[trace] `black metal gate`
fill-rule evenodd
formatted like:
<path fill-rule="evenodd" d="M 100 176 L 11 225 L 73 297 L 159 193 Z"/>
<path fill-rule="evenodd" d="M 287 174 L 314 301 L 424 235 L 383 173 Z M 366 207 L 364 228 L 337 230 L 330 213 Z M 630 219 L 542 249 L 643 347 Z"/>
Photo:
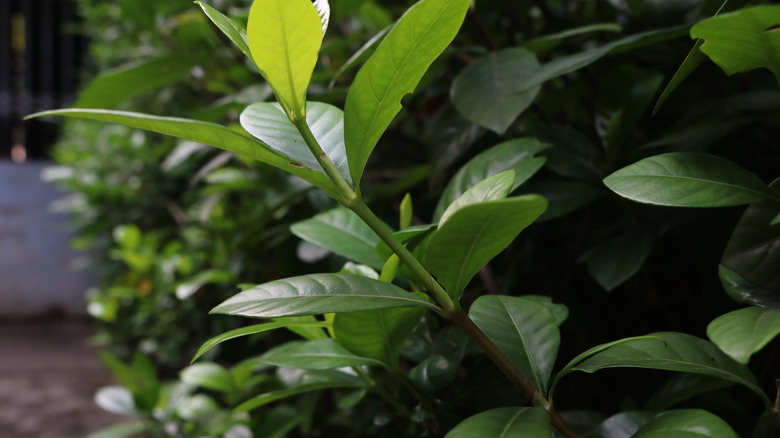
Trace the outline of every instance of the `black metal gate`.
<path fill-rule="evenodd" d="M 26 158 L 41 158 L 46 156 L 47 150 L 54 139 L 54 125 L 36 120 L 22 123 L 22 117 L 33 112 L 67 106 L 73 102 L 78 70 L 84 55 L 85 42 L 84 38 L 69 31 L 68 27 L 77 21 L 76 6 L 74 0 L 0 0 L 0 159 L 12 158 L 16 161 L 22 161 Z"/>

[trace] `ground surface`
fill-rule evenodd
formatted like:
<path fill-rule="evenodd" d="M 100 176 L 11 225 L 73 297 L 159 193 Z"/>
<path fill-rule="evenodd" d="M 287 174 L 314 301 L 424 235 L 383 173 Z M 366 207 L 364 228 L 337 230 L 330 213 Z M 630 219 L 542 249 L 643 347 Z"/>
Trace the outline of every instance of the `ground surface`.
<path fill-rule="evenodd" d="M 98 360 L 96 351 L 88 347 L 87 340 L 91 333 L 86 322 L 61 321 L 30 321 L 0 322 L 0 437 L 17 438 L 83 438 L 96 431 L 126 419 L 102 411 L 93 403 L 93 396 L 97 388 L 113 383 L 113 379 Z"/>

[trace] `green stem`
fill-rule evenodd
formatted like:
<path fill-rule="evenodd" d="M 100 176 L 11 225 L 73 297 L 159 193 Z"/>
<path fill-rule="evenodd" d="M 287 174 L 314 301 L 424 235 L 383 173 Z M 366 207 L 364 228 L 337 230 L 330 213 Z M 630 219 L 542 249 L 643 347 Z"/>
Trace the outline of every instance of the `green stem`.
<path fill-rule="evenodd" d="M 341 199 L 337 199 L 341 204 L 347 207 L 358 199 L 358 195 L 353 190 L 337 169 L 326 153 L 322 149 L 310 129 L 305 119 L 298 119 L 293 122 L 310 150 L 321 166 L 330 180 L 333 182 L 337 189 Z"/>

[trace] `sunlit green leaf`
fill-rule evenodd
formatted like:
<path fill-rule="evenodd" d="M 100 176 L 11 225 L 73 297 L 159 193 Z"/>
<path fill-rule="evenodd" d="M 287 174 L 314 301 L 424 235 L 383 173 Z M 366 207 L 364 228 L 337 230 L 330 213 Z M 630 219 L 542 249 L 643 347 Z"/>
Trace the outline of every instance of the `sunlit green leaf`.
<path fill-rule="evenodd" d="M 383 29 L 371 38 L 346 61 L 344 63 L 334 74 L 329 85 L 332 88 L 335 83 L 343 74 L 359 64 L 372 55 L 377 47 L 383 40 L 392 27 L 392 24 Z"/>
<path fill-rule="evenodd" d="M 707 411 L 694 409 L 674 410 L 660 413 L 657 417 L 643 426 L 634 434 L 631 438 L 703 438 L 707 437 L 716 438 L 737 438 L 738 436 L 725 421 Z"/>
<path fill-rule="evenodd" d="M 191 365 L 181 370 L 179 374 L 181 380 L 186 383 L 204 388 L 222 392 L 228 392 L 232 390 L 234 385 L 230 373 L 221 366 L 212 362 L 203 362 Z"/>
<path fill-rule="evenodd" d="M 504 199 L 508 196 L 515 182 L 515 172 L 511 169 L 487 178 L 468 189 L 459 197 L 451 203 L 441 216 L 440 225 L 445 223 L 448 218 L 458 210 L 465 206 L 482 202 Z"/>
<path fill-rule="evenodd" d="M 200 1 L 194 2 L 201 7 L 206 15 L 223 33 L 239 50 L 251 60 L 253 59 L 250 49 L 248 45 L 246 31 L 244 27 L 240 25 L 211 6 Z"/>
<path fill-rule="evenodd" d="M 451 438 L 498 437 L 505 438 L 549 438 L 552 434 L 549 415 L 543 408 L 525 408 L 505 407 L 482 412 L 466 419 L 452 429 L 444 438 Z"/>
<path fill-rule="evenodd" d="M 707 335 L 720 349 L 740 363 L 747 364 L 752 354 L 758 352 L 771 341 L 780 334 L 780 309 L 763 309 L 759 307 L 750 307 L 728 313 L 717 318 L 710 323 L 707 328 Z"/>

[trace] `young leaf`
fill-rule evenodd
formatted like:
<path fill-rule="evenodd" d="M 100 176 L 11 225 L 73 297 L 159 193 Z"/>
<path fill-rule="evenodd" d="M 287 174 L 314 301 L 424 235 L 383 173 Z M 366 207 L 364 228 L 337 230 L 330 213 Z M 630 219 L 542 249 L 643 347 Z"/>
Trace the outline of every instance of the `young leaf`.
<path fill-rule="evenodd" d="M 387 35 L 374 54 L 358 73 L 348 93 L 345 105 L 345 137 L 351 175 L 354 183 L 358 184 L 368 158 L 380 137 L 401 108 L 401 99 L 407 94 L 412 93 L 429 66 L 456 36 L 471 0 L 421 0 L 406 12 Z"/>
<path fill-rule="evenodd" d="M 317 171 L 324 172 L 321 166 L 306 144 L 296 127 L 289 121 L 280 105 L 269 102 L 263 102 L 250 105 L 240 114 L 240 125 L 250 134 L 263 142 L 282 155 Z M 338 108 L 321 102 L 309 102 L 307 106 L 306 121 L 317 141 L 344 178 L 349 182 L 351 181 L 344 143 L 343 134 L 343 112 Z"/>
<path fill-rule="evenodd" d="M 464 117 L 476 124 L 491 130 L 500 135 L 504 134 L 514 120 L 532 104 L 541 86 L 534 87 L 522 92 L 517 91 L 540 66 L 535 56 L 525 49 L 516 47 L 495 52 L 477 60 L 461 71 L 452 83 L 450 94 L 454 106 Z"/>
<path fill-rule="evenodd" d="M 419 307 L 437 311 L 442 311 L 427 300 L 391 284 L 361 276 L 342 274 L 311 274 L 302 276 L 273 281 L 242 292 L 227 300 L 213 309 L 211 313 L 267 318 L 274 317 L 307 315 L 399 307 Z"/>
<path fill-rule="evenodd" d="M 638 202 L 666 206 L 695 207 L 722 207 L 746 204 L 755 201 L 767 199 L 780 202 L 774 193 L 754 174 L 737 166 L 732 162 L 716 156 L 700 153 L 675 152 L 650 157 L 639 161 L 612 174 L 604 179 L 604 184 L 619 195 Z"/>
<path fill-rule="evenodd" d="M 383 365 L 377 360 L 358 356 L 350 352 L 340 345 L 334 339 L 324 339 L 313 341 L 294 341 L 288 342 L 272 349 L 256 359 L 258 363 L 270 364 L 281 367 L 306 369 L 311 370 L 322 370 L 356 366 L 372 366 Z"/>
<path fill-rule="evenodd" d="M 780 84 L 780 32 L 777 27 L 780 23 L 780 5 L 766 5 L 743 9 L 704 20 L 694 25 L 690 30 L 691 38 L 702 38 L 704 42 L 699 49 L 716 63 L 728 75 L 760 68 L 767 68 L 772 72 Z"/>
<path fill-rule="evenodd" d="M 464 206 L 483 202 L 504 199 L 508 196 L 515 182 L 515 172 L 511 169 L 489 177 L 470 188 L 462 195 L 452 202 L 442 215 L 440 221 L 440 225 L 446 222 L 447 219 L 458 210 Z"/>
<path fill-rule="evenodd" d="M 339 344 L 351 352 L 361 357 L 373 359 L 381 362 L 389 369 L 398 369 L 398 358 L 403 344 L 424 313 L 424 309 L 416 308 L 393 308 L 354 312 L 344 312 L 336 314 L 333 321 L 333 329 L 334 337 Z"/>
<path fill-rule="evenodd" d="M 707 411 L 694 409 L 673 410 L 660 413 L 657 417 L 644 425 L 631 438 L 715 438 L 738 438 L 738 436 L 725 421 Z"/>
<path fill-rule="evenodd" d="M 717 318 L 710 323 L 707 328 L 707 335 L 720 349 L 740 363 L 747 364 L 751 355 L 759 351 L 771 341 L 780 334 L 780 309 L 764 309 L 757 307 L 750 307 L 728 313 Z"/>
<path fill-rule="evenodd" d="M 286 109 L 287 115 L 292 119 L 304 118 L 306 109 L 306 91 L 314 69 L 323 37 L 323 25 L 317 10 L 310 0 L 255 0 L 250 10 L 247 32 L 248 42 L 252 57 L 261 73 L 274 89 L 280 102 Z"/>
<path fill-rule="evenodd" d="M 246 56 L 251 60 L 253 59 L 247 40 L 246 30 L 231 19 L 209 5 L 200 1 L 194 2 L 200 6 L 206 15 L 219 30 Z"/>
<path fill-rule="evenodd" d="M 265 144 L 253 138 L 221 125 L 194 120 L 179 118 L 154 116 L 140 113 L 93 109 L 64 109 L 35 113 L 27 118 L 50 116 L 65 116 L 84 119 L 89 119 L 121 124 L 134 128 L 142 129 L 205 144 L 233 152 L 239 155 L 269 164 L 300 177 L 318 187 L 333 197 L 337 197 L 338 193 L 334 186 L 323 173 L 291 163 L 289 159 L 278 154 Z"/>
<path fill-rule="evenodd" d="M 548 438 L 553 435 L 548 413 L 541 407 L 527 408 L 504 407 L 482 412 L 466 419 L 459 424 L 448 433 L 445 438 L 501 437 Z"/>
<path fill-rule="evenodd" d="M 180 371 L 179 376 L 182 381 L 186 383 L 204 388 L 222 392 L 229 392 L 233 390 L 234 384 L 230 373 L 221 366 L 212 362 L 203 362 L 191 365 Z"/>
<path fill-rule="evenodd" d="M 560 334 L 555 317 L 544 305 L 519 297 L 487 295 L 478 298 L 472 305 L 468 315 L 525 376 L 543 393 L 547 392 L 547 387 L 554 365 L 560 343 Z"/>
<path fill-rule="evenodd" d="M 531 138 L 522 138 L 501 143 L 479 154 L 472 159 L 457 172 L 450 181 L 442 194 L 435 210 L 434 221 L 438 222 L 447 207 L 456 199 L 472 186 L 489 177 L 510 169 L 515 170 L 515 180 L 512 190 L 516 189 L 544 165 L 546 158 L 534 156 L 539 152 L 543 151 L 547 146 Z"/>
<path fill-rule="evenodd" d="M 291 232 L 305 241 L 318 245 L 344 257 L 372 267 L 376 269 L 381 269 L 385 261 L 377 255 L 375 248 L 379 240 L 378 236 L 352 211 L 342 208 L 338 208 L 317 215 L 309 219 L 293 224 L 290 228 Z"/>
<path fill-rule="evenodd" d="M 780 293 L 759 287 L 744 279 L 740 275 L 721 264 L 719 267 L 719 277 L 727 294 L 737 303 L 757 306 L 765 308 L 780 308 Z"/>
<path fill-rule="evenodd" d="M 536 195 L 527 195 L 502 200 L 485 202 L 466 206 L 455 212 L 430 238 L 425 256 L 425 264 L 454 299 L 458 299 L 471 278 L 493 258 L 508 246 L 517 236 L 524 229 L 543 213 L 546 207 L 546 200 Z"/>

